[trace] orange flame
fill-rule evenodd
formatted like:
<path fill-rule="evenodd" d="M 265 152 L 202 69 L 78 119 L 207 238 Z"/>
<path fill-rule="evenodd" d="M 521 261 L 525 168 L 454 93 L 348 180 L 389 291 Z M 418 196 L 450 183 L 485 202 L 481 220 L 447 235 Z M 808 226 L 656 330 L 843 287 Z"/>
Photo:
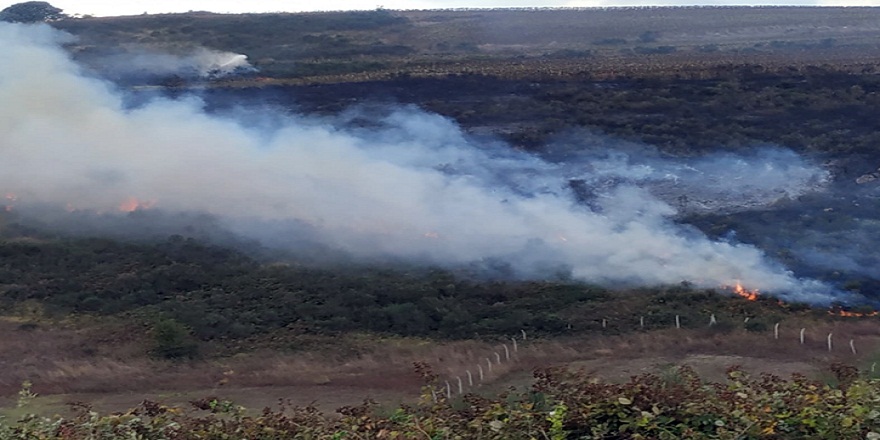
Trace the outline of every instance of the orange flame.
<path fill-rule="evenodd" d="M 832 315 L 840 316 L 845 317 L 866 317 L 877 316 L 880 312 L 877 311 L 865 312 L 866 313 L 848 311 L 840 309 L 836 310 L 829 310 L 828 313 Z"/>
<path fill-rule="evenodd" d="M 733 293 L 746 299 L 750 301 L 756 301 L 758 297 L 759 291 L 757 290 L 747 290 L 738 282 L 733 289 Z"/>
<path fill-rule="evenodd" d="M 828 309 L 828 314 L 833 316 L 850 317 L 871 317 L 880 316 L 880 311 L 876 310 L 863 312 L 858 312 L 845 310 L 839 307 Z M 750 301 L 756 301 L 760 295 L 758 289 L 752 290 L 745 289 L 738 281 L 734 287 L 730 288 L 733 293 Z M 786 307 L 788 304 L 781 300 L 776 300 L 777 304 L 781 307 Z"/>
<path fill-rule="evenodd" d="M 135 197 L 129 197 L 119 205 L 118 210 L 124 212 L 133 212 L 139 210 L 143 210 L 152 208 L 157 203 L 154 201 L 142 201 Z"/>

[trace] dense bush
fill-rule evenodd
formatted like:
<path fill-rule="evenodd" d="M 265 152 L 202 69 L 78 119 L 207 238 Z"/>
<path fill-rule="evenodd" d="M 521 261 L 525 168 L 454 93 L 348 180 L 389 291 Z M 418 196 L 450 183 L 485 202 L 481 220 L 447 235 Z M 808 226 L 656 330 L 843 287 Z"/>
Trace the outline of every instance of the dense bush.
<path fill-rule="evenodd" d="M 396 266 L 315 267 L 264 263 L 237 251 L 175 236 L 164 241 L 136 243 L 99 239 L 0 240 L 0 309 L 12 313 L 23 303 L 39 302 L 50 316 L 62 317 L 70 313 L 132 316 L 148 325 L 159 322 L 154 333 L 157 357 L 191 357 L 191 347 L 184 347 L 184 325 L 200 340 L 247 338 L 284 329 L 294 329 L 299 333 L 333 334 L 351 331 L 446 338 L 505 337 L 521 332 L 548 335 L 595 331 L 618 333 L 638 330 L 639 315 L 646 317 L 645 328 L 669 328 L 676 315 L 705 318 L 684 320 L 684 327 L 703 327 L 708 320 L 707 309 L 721 317 L 766 316 L 778 323 L 781 310 L 775 303 L 753 303 L 686 286 L 657 287 L 648 289 L 612 292 L 600 287 L 564 280 L 527 281 L 491 280 L 439 269 Z M 603 319 L 611 321 L 606 329 L 598 325 Z"/>
<path fill-rule="evenodd" d="M 27 1 L 29 2 L 18 3 L 10 6 L 0 11 L 0 21 L 19 23 L 31 23 L 56 20 L 66 17 L 62 10 L 53 6 L 47 2 L 39 1 Z"/>

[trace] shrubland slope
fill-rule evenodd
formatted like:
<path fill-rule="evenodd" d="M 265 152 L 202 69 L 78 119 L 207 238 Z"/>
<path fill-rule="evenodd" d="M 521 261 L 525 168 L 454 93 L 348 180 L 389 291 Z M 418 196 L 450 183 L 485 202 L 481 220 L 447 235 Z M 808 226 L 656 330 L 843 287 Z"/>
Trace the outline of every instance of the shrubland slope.
<path fill-rule="evenodd" d="M 356 104 L 411 104 L 455 119 L 469 136 L 498 136 L 515 147 L 558 159 L 577 152 L 577 138 L 647 143 L 667 155 L 690 157 L 717 150 L 746 152 L 763 143 L 781 145 L 824 162 L 837 184 L 830 195 L 783 201 L 766 212 L 680 217 L 714 238 L 726 240 L 734 229 L 784 263 L 853 292 L 872 295 L 878 283 L 870 274 L 815 264 L 786 251 L 806 226 L 842 239 L 847 226 L 873 226 L 872 187 L 854 181 L 879 166 L 876 143 L 878 11 L 870 8 L 676 8 L 672 9 L 389 11 L 224 16 L 205 13 L 63 20 L 52 24 L 80 38 L 66 47 L 97 74 L 113 57 L 158 52 L 185 54 L 200 48 L 246 54 L 260 73 L 194 82 L 174 75 L 146 80 L 111 77 L 132 94 L 156 92 L 175 97 L 197 89 L 209 111 L 223 112 L 257 94 L 259 103 L 330 117 Z M 793 361 L 827 365 L 823 335 L 832 332 L 839 338 L 836 355 L 853 362 L 869 362 L 876 318 L 868 306 L 850 312 L 865 314 L 856 325 L 822 307 L 780 303 L 763 295 L 754 301 L 685 284 L 644 288 L 601 287 L 549 273 L 545 279 L 513 280 L 464 268 L 416 267 L 400 263 L 319 265 L 249 245 L 238 251 L 190 235 L 130 240 L 65 235 L 26 224 L 14 210 L 0 213 L 0 303 L 7 316 L 2 325 L 18 337 L 3 353 L 25 352 L 15 370 L 43 379 L 47 392 L 122 391 L 231 383 L 231 387 L 344 384 L 357 380 L 400 379 L 388 387 L 405 395 L 414 384 L 405 361 L 428 357 L 450 377 L 494 344 L 524 332 L 546 343 L 516 369 L 613 357 L 623 371 L 631 359 L 665 352 L 753 355 L 772 362 Z M 832 385 L 803 380 L 751 379 L 735 372 L 724 384 L 702 383 L 687 370 L 665 377 L 643 376 L 625 384 L 602 385 L 560 371 L 541 373 L 536 391 L 518 400 L 471 397 L 451 408 L 443 402 L 378 417 L 361 408 L 348 408 L 345 430 L 365 435 L 407 436 L 479 432 L 509 438 L 523 433 L 565 435 L 612 432 L 619 436 L 776 435 L 779 439 L 839 432 L 859 437 L 876 428 L 868 406 L 876 399 L 876 382 L 855 379 L 852 370 L 838 365 Z M 231 412 L 231 424 L 145 403 L 146 422 L 194 428 L 192 432 L 261 432 L 267 426 L 291 436 L 298 429 L 309 429 L 318 438 L 337 438 L 343 427 L 310 411 L 295 410 L 296 421 L 270 411 L 252 420 Z M 753 343 L 768 340 L 777 322 L 790 343 L 800 328 L 815 328 L 810 348 Z M 817 417 L 800 419 L 775 406 L 779 392 Z M 56 425 L 71 439 L 84 432 L 85 418 Z M 23 422 L 7 432 L 48 432 L 45 424 Z M 19 388 L 20 375 L 10 373 L 1 384 L 8 394 Z M 846 339 L 865 341 L 859 356 L 849 354 Z M 118 430 L 124 417 L 90 421 Z M 231 404 L 207 400 L 207 409 L 235 410 Z M 736 392 L 754 396 L 761 405 L 741 401 Z M 869 252 L 856 260 L 870 267 L 873 258 Z M 670 330 L 678 316 L 683 330 Z M 721 324 L 708 328 L 713 314 Z M 166 429 L 153 424 L 139 431 Z"/>

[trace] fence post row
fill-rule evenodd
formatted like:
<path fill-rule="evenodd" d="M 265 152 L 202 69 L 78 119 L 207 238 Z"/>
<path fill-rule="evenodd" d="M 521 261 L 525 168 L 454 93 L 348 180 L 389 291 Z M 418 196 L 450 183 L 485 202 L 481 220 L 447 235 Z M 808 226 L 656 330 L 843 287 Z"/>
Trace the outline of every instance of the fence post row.
<path fill-rule="evenodd" d="M 833 352 L 833 332 L 829 332 L 826 339 L 828 352 Z M 485 373 L 481 363 L 477 363 L 479 382 L 482 383 L 485 381 Z M 505 343 L 500 345 L 504 351 L 504 358 L 507 362 L 511 360 L 510 350 L 507 344 Z M 456 376 L 459 396 L 464 393 L 464 385 L 461 376 Z M 468 386 L 473 388 L 474 384 L 474 378 L 471 370 L 466 370 Z M 781 322 L 774 323 L 773 334 L 774 340 L 779 340 L 779 331 Z M 806 328 L 800 328 L 799 333 L 799 341 L 800 345 L 805 345 L 805 336 Z M 854 339 L 849 339 L 849 347 L 852 354 L 857 355 L 858 353 Z M 513 353 L 517 353 L 519 348 L 517 340 L 514 336 L 510 338 L 513 349 Z M 709 326 L 713 326 L 719 324 L 716 316 L 713 312 L 709 318 Z M 445 380 L 446 397 L 451 398 L 452 392 L 450 382 Z M 493 370 L 493 364 L 490 357 L 485 357 L 486 364 L 490 374 Z M 500 365 L 502 361 L 500 353 L 494 350 L 495 364 Z M 681 329 L 681 315 L 675 315 L 675 328 Z M 645 327 L 645 317 L 640 315 L 639 320 L 640 329 Z M 436 390 L 431 390 L 433 400 L 435 403 L 439 400 Z M 525 330 L 520 330 L 523 341 L 527 340 L 527 334 Z M 877 362 L 873 362 L 870 368 L 871 373 L 875 373 Z M 602 319 L 602 327 L 607 329 L 607 319 Z M 748 323 L 751 317 L 745 317 L 743 323 Z"/>

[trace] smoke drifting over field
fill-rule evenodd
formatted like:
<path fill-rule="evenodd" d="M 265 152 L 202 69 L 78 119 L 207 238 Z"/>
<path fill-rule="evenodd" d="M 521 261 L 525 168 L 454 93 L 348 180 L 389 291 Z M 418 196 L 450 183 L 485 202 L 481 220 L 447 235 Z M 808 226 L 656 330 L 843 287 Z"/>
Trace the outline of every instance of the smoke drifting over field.
<path fill-rule="evenodd" d="M 0 133 L 0 193 L 14 194 L 16 210 L 46 204 L 74 211 L 123 215 L 118 210 L 148 209 L 171 213 L 188 212 L 213 214 L 225 227 L 270 245 L 312 242 L 364 259 L 388 257 L 456 266 L 502 262 L 520 277 L 542 277 L 562 271 L 591 282 L 645 284 L 690 282 L 711 288 L 740 282 L 793 299 L 830 302 L 832 290 L 818 282 L 799 280 L 751 246 L 710 240 L 694 229 L 672 222 L 676 210 L 668 203 L 698 187 L 707 200 L 748 198 L 759 204 L 821 188 L 825 172 L 782 150 L 767 150 L 748 157 L 718 155 L 684 162 L 597 150 L 563 161 L 550 161 L 512 150 L 502 145 L 476 145 L 447 119 L 405 107 L 371 118 L 368 124 L 353 124 L 351 119 L 286 118 L 272 129 L 251 129 L 234 120 L 205 114 L 198 99 L 156 100 L 131 110 L 111 85 L 85 77 L 56 44 L 60 36 L 49 28 L 0 24 L 0 37 L 8 57 L 0 67 Z M 572 182 L 579 181 L 581 202 Z"/>
<path fill-rule="evenodd" d="M 825 190 L 831 180 L 830 173 L 800 157 L 792 151 L 768 146 L 737 154 L 723 152 L 692 158 L 670 158 L 649 147 L 617 141 L 612 145 L 602 145 L 601 139 L 588 139 L 575 140 L 576 150 L 560 159 L 561 165 L 572 178 L 572 185 L 577 194 L 588 202 L 599 193 L 623 184 L 636 185 L 647 189 L 656 197 L 675 207 L 679 214 L 727 213 L 767 207 L 781 200 L 793 199 L 808 193 Z"/>
<path fill-rule="evenodd" d="M 85 56 L 88 64 L 104 76 L 115 79 L 125 79 L 141 81 L 152 81 L 174 75 L 186 78 L 215 78 L 254 72 L 257 70 L 250 64 L 246 55 L 201 48 L 194 48 L 179 54 L 160 53 L 145 47 L 129 47 L 122 51 L 111 54 L 96 54 Z"/>

